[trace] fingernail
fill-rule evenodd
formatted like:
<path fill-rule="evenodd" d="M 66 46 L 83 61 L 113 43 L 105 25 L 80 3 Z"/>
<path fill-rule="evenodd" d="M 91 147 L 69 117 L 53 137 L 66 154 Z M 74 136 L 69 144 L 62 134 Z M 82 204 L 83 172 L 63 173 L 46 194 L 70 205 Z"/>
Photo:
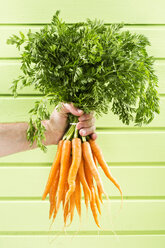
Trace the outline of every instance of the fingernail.
<path fill-rule="evenodd" d="M 83 129 L 81 132 L 82 135 L 85 135 L 85 131 Z"/>
<path fill-rule="evenodd" d="M 83 110 L 77 109 L 78 112 L 81 113 L 83 112 Z"/>
<path fill-rule="evenodd" d="M 79 121 L 83 121 L 84 119 L 82 115 L 79 119 Z"/>

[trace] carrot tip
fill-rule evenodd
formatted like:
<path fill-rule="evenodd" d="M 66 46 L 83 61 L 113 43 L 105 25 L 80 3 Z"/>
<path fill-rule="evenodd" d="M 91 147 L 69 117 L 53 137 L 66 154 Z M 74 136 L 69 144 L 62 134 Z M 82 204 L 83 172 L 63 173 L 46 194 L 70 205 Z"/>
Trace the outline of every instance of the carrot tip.
<path fill-rule="evenodd" d="M 68 201 L 67 202 L 66 198 L 63 206 L 64 211 L 66 206 L 66 205 Z"/>
<path fill-rule="evenodd" d="M 46 196 L 44 194 L 42 197 L 42 200 L 45 200 Z"/>
<path fill-rule="evenodd" d="M 107 194 L 107 193 L 104 192 L 104 193 L 106 200 L 109 200 L 109 198 Z M 103 201 L 102 202 L 103 204 Z"/>

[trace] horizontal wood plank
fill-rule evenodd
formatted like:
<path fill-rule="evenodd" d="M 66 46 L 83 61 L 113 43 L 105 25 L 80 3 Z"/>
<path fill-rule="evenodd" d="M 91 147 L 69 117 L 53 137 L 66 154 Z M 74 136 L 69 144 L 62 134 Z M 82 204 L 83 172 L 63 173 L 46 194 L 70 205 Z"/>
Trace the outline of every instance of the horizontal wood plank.
<path fill-rule="evenodd" d="M 16 97 L 18 98 L 10 97 L 0 97 L 0 107 L 1 105 L 0 112 L 0 122 L 11 122 L 28 121 L 30 116 L 28 113 L 31 108 L 33 108 L 35 101 L 39 100 L 41 98 L 37 97 Z M 118 116 L 113 114 L 110 110 L 109 113 L 105 115 L 105 114 L 100 117 L 96 120 L 96 126 L 99 127 L 110 127 L 117 127 L 128 128 L 128 125 L 123 124 L 121 120 L 119 120 Z M 150 124 L 146 126 L 144 124 L 144 127 L 165 127 L 165 118 L 164 120 L 165 112 L 165 97 L 160 97 L 160 114 L 155 114 L 155 118 L 154 119 Z M 50 114 L 53 110 L 55 106 L 49 106 Z M 132 123 L 130 123 L 130 127 L 132 127 L 135 125 Z"/>
<path fill-rule="evenodd" d="M 165 200 L 124 200 L 122 209 L 119 213 L 120 205 L 120 200 L 113 200 L 109 201 L 104 201 L 104 204 L 102 204 L 101 209 L 102 214 L 99 218 L 100 223 L 103 229 L 102 231 L 110 230 L 108 231 L 132 231 L 146 230 L 151 231 L 155 230 L 160 231 L 164 230 L 165 224 Z M 56 218 L 55 222 L 49 230 L 50 222 L 48 217 L 49 211 L 49 201 L 1 201 L 0 204 L 0 231 L 49 231 L 47 230 L 56 231 L 63 231 L 63 223 L 62 207 L 61 205 Z M 87 215 L 86 211 L 84 201 L 82 201 L 82 220 L 80 224 L 77 212 L 75 211 L 73 222 L 67 229 L 69 231 L 95 231 L 99 229 L 94 222 L 92 214 L 89 208 L 89 211 Z"/>
<path fill-rule="evenodd" d="M 109 131 L 105 132 L 101 131 L 98 131 L 98 137 L 97 142 L 102 150 L 106 161 L 109 162 L 164 162 L 165 160 L 164 144 L 165 136 L 165 131 L 136 131 L 138 132 L 132 131 Z M 48 148 L 47 153 L 43 153 L 39 148 L 33 150 L 10 155 L 0 158 L 0 163 L 8 163 L 10 162 L 15 163 L 19 162 L 20 163 L 51 163 L 54 158 L 56 150 L 56 146 L 51 144 Z"/>
<path fill-rule="evenodd" d="M 165 174 L 165 167 L 163 166 L 110 166 L 110 170 L 112 174 L 118 181 L 122 189 L 124 196 L 140 196 L 144 197 L 155 196 L 165 196 L 165 180 L 164 182 Z M 15 167 L 4 167 L 1 164 L 0 169 L 0 198 L 5 197 L 42 197 L 43 192 L 48 178 L 50 167 Z M 99 168 L 99 172 L 101 176 L 105 190 L 109 196 L 120 196 L 119 192 L 113 184 L 109 181 L 100 167 Z"/>
<path fill-rule="evenodd" d="M 0 83 L 0 94 L 10 94 L 12 93 L 10 89 L 13 80 L 15 79 L 20 75 L 22 75 L 22 71 L 20 70 L 21 64 L 18 60 L 14 61 L 10 60 L 3 61 L 5 60 L 0 60 L 0 76 L 1 74 Z M 165 94 L 165 62 L 163 61 L 156 61 L 154 65 L 156 75 L 158 76 L 158 92 L 161 94 Z M 42 93 L 36 90 L 32 87 L 26 87 L 17 91 L 20 94 L 36 94 L 40 93 L 40 94 Z"/>
<path fill-rule="evenodd" d="M 157 0 L 159 1 L 149 0 L 144 1 L 140 0 L 138 1 L 132 0 L 126 0 L 122 2 L 119 0 L 108 0 L 98 1 L 100 0 L 90 1 L 85 0 L 83 1 L 76 1 L 72 0 L 68 2 L 67 0 L 59 1 L 61 0 L 51 1 L 53 0 L 43 1 L 36 0 L 38 1 L 27 0 L 23 2 L 20 0 L 16 0 L 13 2 L 12 0 L 8 0 L 3 2 L 3 8 L 0 9 L 0 23 L 46 23 L 51 21 L 52 15 L 56 12 L 57 8 L 61 10 L 61 18 L 67 22 L 72 23 L 72 22 L 83 21 L 88 17 L 91 18 L 95 18 L 104 19 L 105 23 L 114 22 L 118 22 L 123 21 L 127 23 L 165 23 L 165 17 L 164 12 L 165 4 L 164 0 Z"/>
<path fill-rule="evenodd" d="M 12 86 L 12 81 L 16 79 L 19 75 L 22 75 L 22 73 L 20 69 L 21 65 L 22 64 L 17 61 L 8 61 L 4 62 L 3 60 L 1 61 L 0 62 L 0 73 L 1 77 L 0 82 L 0 94 L 12 94 L 11 89 L 10 91 L 11 84 Z M 38 90 L 37 92 L 33 87 L 26 87 L 26 88 L 19 90 L 19 94 L 36 94 L 40 93 L 41 94 Z"/>
<path fill-rule="evenodd" d="M 118 236 L 112 235 L 80 235 L 67 235 L 51 235 L 53 236 L 47 235 L 44 236 L 40 235 L 33 235 L 35 236 L 30 235 L 26 236 L 22 235 L 18 235 L 14 236 L 10 235 L 4 236 L 5 235 L 0 236 L 0 244 L 2 248 L 7 248 L 11 247 L 24 248 L 34 247 L 47 248 L 55 246 L 57 248 L 68 248 L 68 243 L 70 247 L 75 248 L 80 247 L 78 248 L 91 247 L 100 248 L 104 243 L 104 248 L 109 248 L 109 246 L 116 248 L 140 248 L 138 247 L 144 248 L 148 247 L 153 248 L 157 247 L 164 248 L 165 239 L 165 235 L 116 235 Z"/>
<path fill-rule="evenodd" d="M 161 57 L 159 58 L 165 57 L 165 48 L 164 44 L 165 36 L 165 26 L 126 26 L 122 29 L 123 31 L 128 30 L 132 33 L 142 34 L 146 36 L 149 40 L 151 44 L 151 46 L 147 46 L 147 50 L 149 54 L 155 57 Z M 28 34 L 27 33 L 30 28 L 32 32 L 37 32 L 44 26 L 0 26 L 0 34 L 1 32 L 0 41 L 0 45 L 1 43 L 0 50 L 0 57 L 19 57 L 21 53 L 23 50 L 24 45 L 22 45 L 20 52 L 18 50 L 15 45 L 8 45 L 6 42 L 9 37 L 13 34 L 20 36 L 19 31 L 21 31 L 25 34 Z"/>

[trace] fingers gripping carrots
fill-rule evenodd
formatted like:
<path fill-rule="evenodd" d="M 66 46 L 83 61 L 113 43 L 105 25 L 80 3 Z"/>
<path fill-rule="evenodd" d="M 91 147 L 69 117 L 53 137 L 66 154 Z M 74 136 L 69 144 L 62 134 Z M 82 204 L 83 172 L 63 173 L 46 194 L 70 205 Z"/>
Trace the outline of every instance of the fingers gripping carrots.
<path fill-rule="evenodd" d="M 103 193 L 108 200 L 108 197 L 104 189 L 102 181 L 99 172 L 98 167 L 98 163 L 105 174 L 118 189 L 122 197 L 122 191 L 118 183 L 112 176 L 110 172 L 107 164 L 99 147 L 94 140 L 89 139 L 88 142 L 85 137 L 78 137 L 78 133 L 76 129 L 72 125 L 64 136 L 62 140 L 59 141 L 57 152 L 49 174 L 48 180 L 42 197 L 43 201 L 49 192 L 50 209 L 49 210 L 49 217 L 50 219 L 53 213 L 53 223 L 55 219 L 59 209 L 61 201 L 63 204 L 63 210 L 64 226 L 66 226 L 67 220 L 70 214 L 70 221 L 69 225 L 73 222 L 74 212 L 75 206 L 81 221 L 81 184 L 83 189 L 86 209 L 88 210 L 88 203 L 90 203 L 90 206 L 94 220 L 97 226 L 101 228 L 98 217 L 98 212 L 101 217 L 101 208 L 100 203 L 103 203 L 102 198 Z"/>

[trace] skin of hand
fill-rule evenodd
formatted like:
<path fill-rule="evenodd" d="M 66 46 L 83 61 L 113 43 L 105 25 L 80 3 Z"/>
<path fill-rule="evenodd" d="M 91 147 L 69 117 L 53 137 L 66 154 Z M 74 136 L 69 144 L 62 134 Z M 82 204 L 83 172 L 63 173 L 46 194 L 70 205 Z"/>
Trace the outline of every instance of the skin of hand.
<path fill-rule="evenodd" d="M 72 113 L 74 115 L 78 116 L 79 121 L 77 124 L 77 129 L 79 129 L 79 133 L 83 136 L 90 135 L 93 140 L 97 138 L 95 131 L 95 126 L 94 124 L 95 120 L 92 113 L 88 114 L 84 114 L 82 110 L 78 111 L 78 109 L 74 107 L 72 103 L 62 104 L 62 108 L 58 112 L 56 107 L 51 115 L 49 120 L 43 120 L 42 123 L 45 127 L 45 137 L 46 139 L 42 142 L 46 145 L 57 145 L 59 141 L 63 136 L 66 130 L 68 123 L 67 121 L 68 117 L 68 113 Z M 0 157 L 5 156 L 12 154 L 37 148 L 36 139 L 31 147 L 29 142 L 26 137 L 28 126 L 28 122 L 17 122 L 15 123 L 0 123 Z"/>
<path fill-rule="evenodd" d="M 46 145 L 53 144 L 57 144 L 59 141 L 63 136 L 66 130 L 68 123 L 67 124 L 68 113 L 71 113 L 76 116 L 80 116 L 78 118 L 79 121 L 76 126 L 79 131 L 80 135 L 83 136 L 90 135 L 90 136 L 94 141 L 97 137 L 97 136 L 95 132 L 96 128 L 94 124 L 95 123 L 95 119 L 92 112 L 88 114 L 86 114 L 81 110 L 75 107 L 74 107 L 73 103 L 63 103 L 61 108 L 59 112 L 56 107 L 51 115 L 49 120 L 41 122 L 45 126 L 46 130 L 49 130 L 49 135 L 48 142 L 46 142 Z"/>

